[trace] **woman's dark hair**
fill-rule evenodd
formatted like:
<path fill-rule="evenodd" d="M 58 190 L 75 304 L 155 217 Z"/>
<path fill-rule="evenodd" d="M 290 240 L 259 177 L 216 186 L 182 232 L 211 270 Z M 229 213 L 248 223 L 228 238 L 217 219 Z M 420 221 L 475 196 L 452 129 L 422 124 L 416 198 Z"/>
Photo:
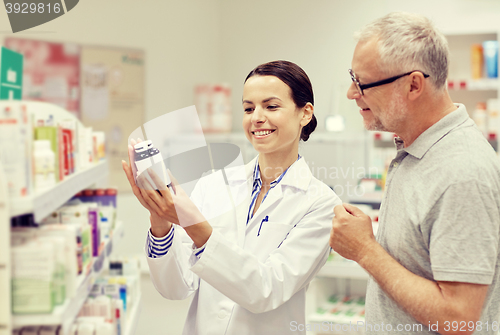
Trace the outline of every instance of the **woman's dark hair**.
<path fill-rule="evenodd" d="M 308 102 L 314 105 L 314 99 L 312 85 L 305 71 L 297 65 L 291 62 L 282 60 L 278 61 L 274 61 L 259 65 L 249 73 L 245 80 L 245 82 L 251 77 L 256 75 L 265 76 L 274 76 L 278 78 L 291 88 L 292 98 L 297 107 L 300 108 L 304 107 Z M 310 135 L 315 129 L 317 125 L 317 121 L 315 115 L 313 114 L 312 118 L 308 124 L 302 128 L 301 136 L 301 140 L 307 141 Z"/>

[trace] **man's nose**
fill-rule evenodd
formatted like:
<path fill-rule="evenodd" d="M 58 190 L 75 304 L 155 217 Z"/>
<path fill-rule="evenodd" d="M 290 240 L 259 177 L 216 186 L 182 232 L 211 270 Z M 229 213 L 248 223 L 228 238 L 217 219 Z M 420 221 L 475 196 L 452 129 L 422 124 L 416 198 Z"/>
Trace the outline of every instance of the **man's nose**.
<path fill-rule="evenodd" d="M 351 84 L 348 89 L 347 94 L 347 98 L 351 100 L 358 99 L 362 96 L 361 95 L 358 90 L 354 82 L 351 82 Z"/>

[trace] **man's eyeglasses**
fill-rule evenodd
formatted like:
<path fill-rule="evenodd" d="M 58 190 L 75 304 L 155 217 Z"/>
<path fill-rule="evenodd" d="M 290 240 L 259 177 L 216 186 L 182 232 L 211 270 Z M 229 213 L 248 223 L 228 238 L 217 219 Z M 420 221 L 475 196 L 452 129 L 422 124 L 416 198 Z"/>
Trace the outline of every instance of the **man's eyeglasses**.
<path fill-rule="evenodd" d="M 363 90 L 374 87 L 391 83 L 400 78 L 411 74 L 414 72 L 420 72 L 423 74 L 424 78 L 428 78 L 430 75 L 426 74 L 423 72 L 419 70 L 415 70 L 410 72 L 399 75 L 385 79 L 371 83 L 367 84 L 360 84 L 354 73 L 351 69 L 347 70 L 349 71 L 351 78 L 357 89 L 360 95 L 364 95 L 364 94 Z"/>

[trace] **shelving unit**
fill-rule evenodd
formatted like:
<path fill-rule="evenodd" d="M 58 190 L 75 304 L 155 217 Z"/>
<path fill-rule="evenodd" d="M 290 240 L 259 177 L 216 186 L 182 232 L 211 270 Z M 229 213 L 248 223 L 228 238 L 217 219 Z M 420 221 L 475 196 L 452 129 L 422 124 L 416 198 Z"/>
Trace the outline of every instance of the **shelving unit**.
<path fill-rule="evenodd" d="M 49 314 L 16 315 L 12 317 L 13 328 L 31 325 L 62 325 L 62 333 L 66 334 L 88 295 L 96 278 L 97 274 L 93 272 L 86 275 L 82 275 L 80 279 L 81 282 L 78 289 L 76 296 L 71 299 L 67 299 L 63 305 L 55 307 L 53 312 Z"/>
<path fill-rule="evenodd" d="M 451 91 L 461 90 L 472 91 L 496 91 L 500 85 L 498 79 L 492 78 L 485 78 L 483 79 L 476 79 L 458 80 L 454 79 L 448 80 L 448 89 Z"/>
<path fill-rule="evenodd" d="M 12 202 L 10 212 L 11 217 L 17 216 L 25 214 L 33 213 L 35 221 L 37 223 L 62 205 L 76 193 L 90 186 L 101 179 L 106 177 L 108 170 L 107 161 L 101 161 L 91 168 L 83 171 L 78 172 L 70 176 L 62 182 L 58 183 L 52 188 L 46 191 L 38 193 L 32 196 Z"/>
<path fill-rule="evenodd" d="M 13 329 L 29 325 L 62 325 L 61 335 L 69 334 L 70 328 L 86 299 L 95 281 L 106 266 L 108 258 L 112 253 L 114 248 L 122 238 L 124 230 L 122 222 L 117 222 L 111 237 L 103 241 L 99 256 L 94 258 L 90 264 L 77 279 L 76 292 L 61 305 L 55 306 L 52 313 L 40 314 L 12 315 L 11 288 L 11 219 L 23 215 L 32 215 L 37 223 L 56 210 L 82 190 L 106 182 L 109 169 L 107 161 L 100 161 L 67 177 L 49 189 L 42 192 L 36 192 L 22 198 L 13 198 L 9 196 L 7 176 L 0 162 L 0 335 L 11 335 Z M 76 118 L 65 110 L 55 105 L 39 102 L 2 101 L 2 106 L 26 108 L 30 119 L 33 114 L 38 118 L 57 120 L 65 120 L 72 119 L 79 123 Z M 140 307 L 138 306 L 131 315 L 136 316 Z M 31 153 L 28 147 L 25 147 L 29 158 Z M 130 318 L 132 324 L 137 320 Z M 26 135 L 26 141 L 31 137 Z M 26 134 L 27 130 L 21 130 Z M 30 129 L 31 125 L 25 129 Z"/>
<path fill-rule="evenodd" d="M 462 102 L 465 106 L 471 116 L 478 102 L 486 102 L 487 99 L 498 98 L 498 93 L 500 89 L 500 81 L 495 78 L 490 78 L 472 79 L 471 60 L 471 44 L 480 44 L 487 40 L 499 40 L 499 32 L 493 31 L 463 32 L 464 31 L 448 32 L 446 34 L 450 50 L 449 80 L 448 78 L 450 96 L 454 102 Z"/>
<path fill-rule="evenodd" d="M 360 297 L 366 295 L 366 286 L 369 276 L 365 270 L 360 267 L 357 263 L 350 261 L 334 259 L 326 263 L 311 283 L 308 293 L 308 301 L 306 301 L 306 323 L 309 324 L 312 330 L 310 333 L 315 335 L 330 334 L 338 334 L 343 333 L 329 324 L 335 319 L 332 314 L 323 309 L 331 295 L 343 296 Z M 349 323 L 348 320 L 342 323 Z"/>
<path fill-rule="evenodd" d="M 30 213 L 41 215 L 42 212 L 50 213 L 55 210 L 72 196 L 86 187 L 91 185 L 96 179 L 87 179 L 89 173 L 92 174 L 96 171 L 100 171 L 106 164 L 100 164 L 88 170 L 74 176 L 66 181 L 62 182 L 52 189 L 39 195 L 20 200 L 14 199 L 10 204 L 7 192 L 7 186 L 5 182 L 5 177 L 0 163 L 0 229 L 2 230 L 0 247 L 3 247 L 0 253 L 1 257 L 0 262 L 0 289 L 5 299 L 1 299 L 0 320 L 0 335 L 10 335 L 13 326 L 26 325 L 31 323 L 24 323 L 31 318 L 32 325 L 41 320 L 41 324 L 52 324 L 54 323 L 46 323 L 37 316 L 16 316 L 11 318 L 10 271 L 10 218 L 18 215 Z M 58 308 L 51 314 L 42 316 L 51 322 L 56 318 L 60 320 L 66 317 L 65 310 L 71 310 L 73 304 L 69 302 Z M 81 287 L 85 288 L 92 285 L 90 275 L 86 278 L 82 278 L 82 282 L 80 285 L 79 293 L 75 299 L 76 305 L 80 296 L 85 290 Z M 74 192 L 67 196 L 61 194 L 57 195 L 57 190 L 64 190 L 64 192 Z M 44 198 L 54 198 L 54 201 L 44 201 Z"/>
<path fill-rule="evenodd" d="M 141 296 L 140 294 L 137 300 L 132 308 L 129 312 L 127 319 L 127 323 L 123 332 L 122 331 L 122 335 L 133 335 L 135 332 L 137 326 L 138 318 L 139 315 L 141 310 L 140 301 L 141 303 Z"/>
<path fill-rule="evenodd" d="M 98 272 L 95 268 L 88 274 L 80 278 L 78 293 L 74 298 L 55 308 L 54 312 L 50 314 L 30 315 L 17 315 L 11 317 L 10 254 L 10 218 L 19 215 L 33 213 L 35 220 L 39 220 L 54 211 L 78 192 L 90 186 L 106 175 L 108 170 L 106 162 L 101 162 L 88 169 L 78 173 L 57 184 L 54 188 L 25 199 L 14 199 L 9 204 L 5 179 L 5 175 L 0 171 L 0 225 L 1 233 L 0 268 L 0 291 L 5 298 L 0 299 L 0 335 L 10 335 L 13 327 L 17 327 L 25 325 L 43 325 L 62 324 L 64 329 L 68 329 L 67 323 L 71 324 L 85 300 Z M 112 250 L 113 239 L 106 244 L 106 250 L 96 260 L 93 264 L 102 264 L 108 250 Z M 116 238 L 122 234 L 119 230 Z"/>
<path fill-rule="evenodd" d="M 322 268 L 317 275 L 318 277 L 329 278 L 339 278 L 356 279 L 360 279 L 364 280 L 368 279 L 368 273 L 356 263 L 351 261 L 329 261 Z"/>
<path fill-rule="evenodd" d="M 62 325 L 61 335 L 68 334 L 71 326 L 85 301 L 96 279 L 102 271 L 107 259 L 113 251 L 115 245 L 122 239 L 124 231 L 122 223 L 118 221 L 111 238 L 105 241 L 103 250 L 99 256 L 94 258 L 91 269 L 85 274 L 80 275 L 78 279 L 76 296 L 66 300 L 64 304 L 56 307 L 51 314 L 11 315 L 11 290 L 10 237 L 10 218 L 25 214 L 33 214 L 37 222 L 58 208 L 78 192 L 93 185 L 106 177 L 108 171 L 107 162 L 100 162 L 88 169 L 75 174 L 57 184 L 51 189 L 24 199 L 9 201 L 7 190 L 6 179 L 0 163 L 0 308 L 0 335 L 11 335 L 12 329 L 30 325 Z M 129 316 L 128 334 L 132 334 L 140 308 L 138 300 Z"/>
<path fill-rule="evenodd" d="M 72 324 L 88 296 L 95 281 L 100 275 L 104 267 L 106 260 L 113 253 L 113 245 L 117 244 L 123 236 L 123 223 L 118 222 L 111 238 L 105 241 L 103 251 L 99 256 L 94 258 L 93 265 L 89 274 L 82 274 L 79 278 L 78 288 L 76 296 L 71 299 L 67 299 L 63 305 L 57 306 L 51 314 L 14 315 L 12 318 L 12 324 L 14 328 L 31 325 L 62 325 L 62 334 L 67 334 Z"/>
<path fill-rule="evenodd" d="M 7 185 L 5 175 L 3 171 L 2 164 L 0 164 L 0 335 L 11 335 L 11 322 L 10 318 L 11 308 L 11 296 L 10 292 L 11 288 L 11 273 L 10 238 L 10 232 L 9 199 L 7 191 Z"/>

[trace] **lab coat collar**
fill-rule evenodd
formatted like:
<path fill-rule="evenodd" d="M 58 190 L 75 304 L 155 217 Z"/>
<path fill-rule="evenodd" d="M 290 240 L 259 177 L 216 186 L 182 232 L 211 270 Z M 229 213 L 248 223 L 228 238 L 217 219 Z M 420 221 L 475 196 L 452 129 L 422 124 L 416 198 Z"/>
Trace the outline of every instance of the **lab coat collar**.
<path fill-rule="evenodd" d="M 312 178 L 312 174 L 309 167 L 305 161 L 304 157 L 301 157 L 291 165 L 278 185 L 287 186 L 291 186 L 307 192 L 307 190 Z M 240 184 L 246 181 L 249 185 L 253 185 L 253 174 L 255 166 L 259 156 L 257 156 L 245 165 L 243 171 L 243 166 L 234 167 L 227 169 L 226 173 L 229 183 L 233 185 Z"/>
<path fill-rule="evenodd" d="M 275 203 L 283 197 L 283 187 L 294 187 L 306 192 L 312 179 L 312 174 L 304 158 L 302 157 L 296 161 L 290 166 L 285 175 L 276 187 L 274 187 L 251 220 L 246 225 L 246 220 L 250 203 L 250 196 L 253 184 L 254 169 L 259 156 L 257 156 L 245 165 L 233 166 L 224 170 L 227 178 L 236 208 L 236 216 L 238 231 L 238 243 L 240 246 L 244 245 L 246 230 L 251 228 L 251 226 L 262 220 L 262 215 Z"/>
<path fill-rule="evenodd" d="M 312 178 L 312 174 L 309 167 L 305 161 L 304 157 L 302 157 L 296 161 L 291 165 L 283 178 L 279 183 L 283 186 L 291 186 L 300 189 L 300 190 L 307 191 Z"/>

